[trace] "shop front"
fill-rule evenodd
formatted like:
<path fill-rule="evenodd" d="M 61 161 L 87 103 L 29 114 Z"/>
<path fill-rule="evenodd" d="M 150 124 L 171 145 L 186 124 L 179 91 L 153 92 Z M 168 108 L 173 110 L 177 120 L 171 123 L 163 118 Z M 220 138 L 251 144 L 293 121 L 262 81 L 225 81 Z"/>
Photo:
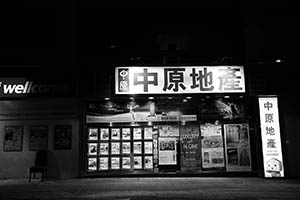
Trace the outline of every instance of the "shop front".
<path fill-rule="evenodd" d="M 84 170 L 86 176 L 159 175 L 185 175 L 190 174 L 195 175 L 216 174 L 227 175 L 235 173 L 256 175 L 256 160 L 252 157 L 253 152 L 257 152 L 257 145 L 254 140 L 255 134 L 249 114 L 249 103 L 245 87 L 244 67 L 240 66 L 188 66 L 166 67 L 146 67 L 115 67 L 114 95 L 101 99 L 86 102 L 84 140 Z"/>
<path fill-rule="evenodd" d="M 40 75 L 36 76 L 0 77 L 0 128 L 1 132 L 0 143 L 0 178 L 28 178 L 29 168 L 33 166 L 38 151 L 47 151 L 47 161 L 48 165 L 47 178 L 71 178 L 78 177 L 79 173 L 79 141 L 80 133 L 79 108 L 80 102 L 75 97 L 75 92 L 73 88 L 74 83 L 71 83 L 65 80 L 60 81 L 52 77 L 50 81 Z M 36 178 L 40 178 L 41 173 L 37 173 Z M 71 157 L 72 159 L 66 159 Z"/>

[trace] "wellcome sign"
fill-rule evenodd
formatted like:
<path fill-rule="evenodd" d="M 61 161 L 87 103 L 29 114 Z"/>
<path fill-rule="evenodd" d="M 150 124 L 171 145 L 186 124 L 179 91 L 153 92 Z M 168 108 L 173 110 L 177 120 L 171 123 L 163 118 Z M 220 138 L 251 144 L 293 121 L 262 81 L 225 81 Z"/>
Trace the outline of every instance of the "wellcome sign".
<path fill-rule="evenodd" d="M 69 93 L 70 91 L 69 86 L 65 84 L 53 83 L 42 83 L 30 80 L 28 80 L 24 78 L 0 78 L 0 98 L 11 97 L 16 97 L 37 96 L 51 96 L 64 95 Z"/>
<path fill-rule="evenodd" d="M 116 94 L 151 94 L 198 93 L 240 93 L 245 92 L 245 87 L 244 68 L 240 66 L 182 66 L 170 67 L 115 67 L 115 90 Z"/>

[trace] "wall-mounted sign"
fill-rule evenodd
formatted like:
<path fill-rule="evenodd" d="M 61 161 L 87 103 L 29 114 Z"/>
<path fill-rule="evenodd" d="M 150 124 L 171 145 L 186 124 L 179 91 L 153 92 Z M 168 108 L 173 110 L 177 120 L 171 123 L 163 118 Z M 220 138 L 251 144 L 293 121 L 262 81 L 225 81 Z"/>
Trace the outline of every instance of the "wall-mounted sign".
<path fill-rule="evenodd" d="M 262 143 L 263 151 L 264 169 L 264 173 L 265 177 L 284 177 L 284 172 L 281 145 L 280 128 L 279 124 L 278 103 L 277 97 L 261 97 L 259 99 L 260 117 L 261 129 Z"/>
<path fill-rule="evenodd" d="M 16 97 L 37 96 L 65 96 L 70 94 L 71 92 L 71 88 L 68 84 L 64 83 L 43 83 L 35 81 L 20 77 L 14 78 L 16 77 L 11 77 L 13 78 L 0 78 L 0 98 L 11 97 Z"/>
<path fill-rule="evenodd" d="M 245 91 L 244 68 L 241 66 L 179 66 L 174 67 L 115 67 L 115 94 L 147 94 L 192 93 L 240 93 Z"/>

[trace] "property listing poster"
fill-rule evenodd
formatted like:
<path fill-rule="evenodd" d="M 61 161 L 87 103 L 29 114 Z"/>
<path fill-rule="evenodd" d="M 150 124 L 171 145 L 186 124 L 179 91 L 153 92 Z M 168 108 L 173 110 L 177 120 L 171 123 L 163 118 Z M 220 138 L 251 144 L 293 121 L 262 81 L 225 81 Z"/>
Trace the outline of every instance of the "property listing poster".
<path fill-rule="evenodd" d="M 134 156 L 134 169 L 142 169 L 142 157 L 140 156 Z"/>
<path fill-rule="evenodd" d="M 199 126 L 197 125 L 188 125 L 190 126 L 185 125 L 187 126 L 183 126 L 180 128 L 180 132 L 181 152 L 181 165 L 183 170 L 197 170 L 201 169 L 201 161 L 200 140 L 200 135 Z"/>
<path fill-rule="evenodd" d="M 120 140 L 120 129 L 118 128 L 112 128 L 111 131 L 111 139 L 114 140 Z"/>
<path fill-rule="evenodd" d="M 130 140 L 131 136 L 130 132 L 130 128 L 122 128 L 122 139 L 125 140 Z"/>
<path fill-rule="evenodd" d="M 97 158 L 88 158 L 88 171 L 96 171 L 97 169 Z"/>
<path fill-rule="evenodd" d="M 153 157 L 151 156 L 145 156 L 144 159 L 144 168 L 147 169 L 153 169 Z"/>
<path fill-rule="evenodd" d="M 201 136 L 203 137 L 201 142 L 202 148 L 202 167 L 205 168 L 210 168 L 225 167 L 224 156 L 223 139 L 222 132 L 222 128 L 220 124 L 217 124 L 207 123 L 205 124 L 201 124 L 200 126 Z"/>
<path fill-rule="evenodd" d="M 120 169 L 120 158 L 118 157 L 111 157 L 111 169 Z"/>
<path fill-rule="evenodd" d="M 89 135 L 88 140 L 98 140 L 98 129 L 96 128 L 89 128 L 88 133 L 89 134 L 88 137 Z"/>
<path fill-rule="evenodd" d="M 120 143 L 118 142 L 112 142 L 111 145 L 111 154 L 120 154 Z"/>
<path fill-rule="evenodd" d="M 225 141 L 226 163 L 226 170 L 229 171 L 251 171 L 251 157 L 249 133 L 249 129 L 248 124 L 226 124 L 224 125 L 225 137 Z"/>
<path fill-rule="evenodd" d="M 97 155 L 97 145 L 99 144 L 95 143 L 88 143 L 88 155 Z"/>
<path fill-rule="evenodd" d="M 169 138 L 167 138 L 159 137 L 158 142 L 159 140 L 159 165 L 175 165 L 177 164 L 176 151 L 176 138 L 167 137 Z"/>
<path fill-rule="evenodd" d="M 284 177 L 284 168 L 282 155 L 281 142 L 280 127 L 279 123 L 278 102 L 277 97 L 260 97 L 259 99 L 260 117 L 261 129 L 262 145 L 263 153 L 264 169 L 265 177 Z"/>
<path fill-rule="evenodd" d="M 109 140 L 109 129 L 107 128 L 101 128 L 100 131 L 100 140 L 105 141 Z"/>
<path fill-rule="evenodd" d="M 108 170 L 108 157 L 100 157 L 99 160 L 99 170 Z"/>
<path fill-rule="evenodd" d="M 130 154 L 131 152 L 131 143 L 129 142 L 123 142 L 122 145 L 122 154 Z"/>
<path fill-rule="evenodd" d="M 99 154 L 102 155 L 108 155 L 109 151 L 109 143 L 100 143 Z"/>
<path fill-rule="evenodd" d="M 134 141 L 133 146 L 134 150 L 133 148 L 134 154 L 141 154 L 142 152 L 142 142 L 135 142 Z"/>
<path fill-rule="evenodd" d="M 152 154 L 153 152 L 153 143 L 151 142 L 144 142 L 144 153 L 147 154 Z"/>
<path fill-rule="evenodd" d="M 122 169 L 131 169 L 131 158 L 129 157 L 122 157 Z"/>
<path fill-rule="evenodd" d="M 142 138 L 142 128 L 133 128 L 133 139 L 136 140 L 141 140 Z"/>

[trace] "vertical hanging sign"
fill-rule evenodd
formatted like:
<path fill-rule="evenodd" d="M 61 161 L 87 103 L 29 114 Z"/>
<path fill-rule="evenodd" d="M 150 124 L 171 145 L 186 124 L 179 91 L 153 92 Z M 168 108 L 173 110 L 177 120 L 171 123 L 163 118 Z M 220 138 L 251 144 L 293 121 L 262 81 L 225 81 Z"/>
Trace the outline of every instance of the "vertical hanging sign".
<path fill-rule="evenodd" d="M 277 97 L 259 97 L 260 119 L 261 127 L 262 145 L 263 151 L 264 173 L 265 177 L 284 177 L 284 173 L 282 153 L 281 144 L 280 130 L 279 121 L 278 106 L 278 102 Z"/>

